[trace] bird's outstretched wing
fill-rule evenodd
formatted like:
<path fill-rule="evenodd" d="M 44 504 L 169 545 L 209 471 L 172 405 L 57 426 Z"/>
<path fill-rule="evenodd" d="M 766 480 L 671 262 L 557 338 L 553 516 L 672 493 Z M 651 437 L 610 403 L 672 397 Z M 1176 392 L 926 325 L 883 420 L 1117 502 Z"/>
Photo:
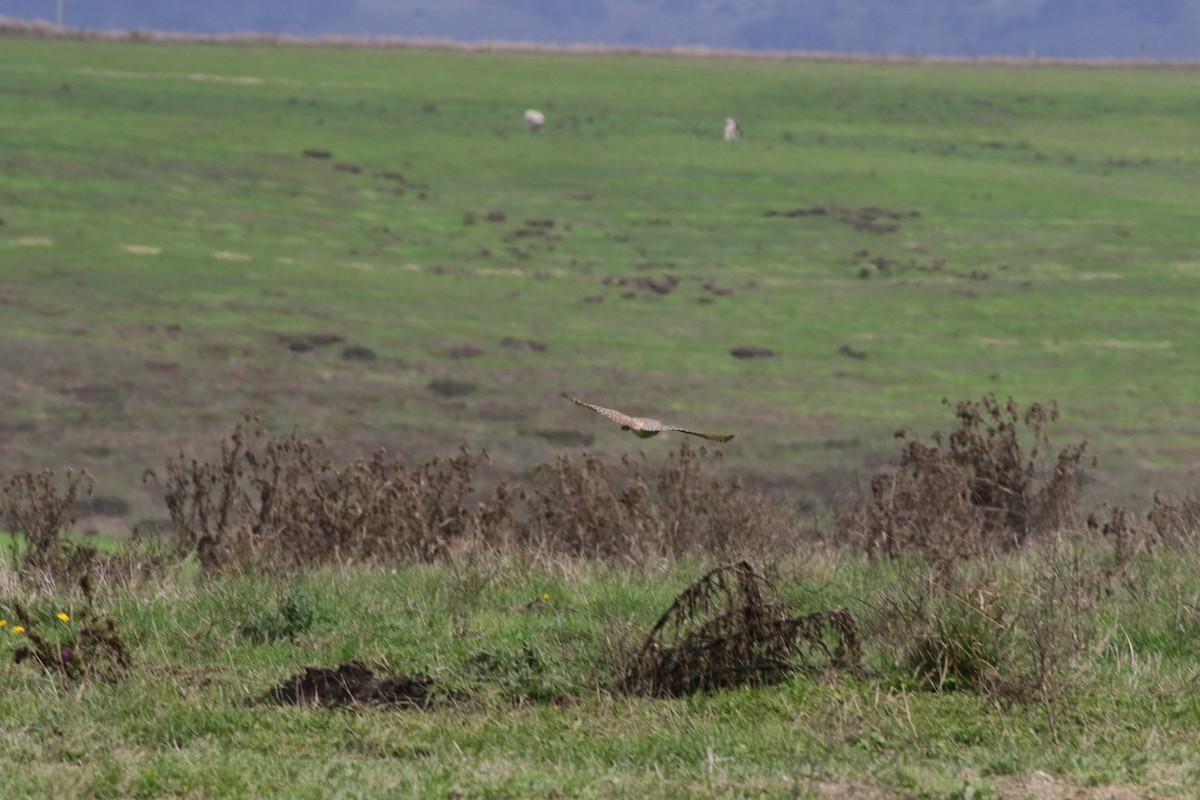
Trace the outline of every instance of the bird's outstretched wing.
<path fill-rule="evenodd" d="M 588 403 L 571 396 L 564 392 L 562 396 L 567 399 L 580 406 L 593 410 L 622 425 L 628 426 L 639 421 L 638 419 L 631 417 L 616 410 Z"/>
<path fill-rule="evenodd" d="M 708 440 L 721 443 L 727 442 L 733 439 L 735 435 L 720 435 L 700 432 L 672 426 L 664 426 L 663 431 L 674 431 L 696 436 Z"/>

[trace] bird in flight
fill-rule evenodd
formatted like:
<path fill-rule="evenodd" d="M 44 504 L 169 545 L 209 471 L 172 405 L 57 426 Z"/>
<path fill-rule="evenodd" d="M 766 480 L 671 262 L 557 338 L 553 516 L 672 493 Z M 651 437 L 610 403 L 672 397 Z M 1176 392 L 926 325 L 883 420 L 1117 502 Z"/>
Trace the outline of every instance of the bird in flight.
<path fill-rule="evenodd" d="M 621 425 L 622 429 L 631 431 L 640 438 L 648 438 L 654 436 L 663 431 L 674 431 L 696 436 L 715 442 L 729 442 L 734 435 L 719 435 L 695 431 L 676 426 L 666 425 L 657 419 L 641 417 L 633 417 L 612 409 L 585 402 L 571 396 L 564 392 L 562 396 L 578 405 L 595 411 Z"/>

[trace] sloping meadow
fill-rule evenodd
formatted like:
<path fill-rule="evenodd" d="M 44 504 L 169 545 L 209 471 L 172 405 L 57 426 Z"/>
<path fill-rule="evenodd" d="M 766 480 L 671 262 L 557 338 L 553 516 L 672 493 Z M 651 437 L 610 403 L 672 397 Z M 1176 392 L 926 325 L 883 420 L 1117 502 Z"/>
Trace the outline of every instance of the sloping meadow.
<path fill-rule="evenodd" d="M 1195 546 L 1196 501 L 1160 499 L 1146 519 L 1119 508 L 1082 509 L 1076 497 L 1086 445 L 1051 445 L 1054 405 L 1022 407 L 987 397 L 954 405 L 952 432 L 924 439 L 906 430 L 898 466 L 878 472 L 867 494 L 828 525 L 796 526 L 768 499 L 707 473 L 714 453 L 682 447 L 658 464 L 564 457 L 533 472 L 526 485 L 477 489 L 473 472 L 485 455 L 468 451 L 413 467 L 387 454 L 336 464 L 318 440 L 272 433 L 254 418 L 237 425 L 208 458 L 181 453 L 146 478 L 159 486 L 173 522 L 169 536 L 103 549 L 67 536 L 58 528 L 88 489 L 88 476 L 15 475 L 4 484 L 3 511 L 19 535 L 4 574 L 4 719 L 73 720 L 64 737 L 49 738 L 6 725 L 17 761 L 41 765 L 18 776 L 17 789 L 157 794 L 239 791 L 279 796 L 284 772 L 314 791 L 325 775 L 281 753 L 295 746 L 315 755 L 339 750 L 350 771 L 332 781 L 366 780 L 375 792 L 527 794 L 548 786 L 570 795 L 601 796 L 594 782 L 602 775 L 637 793 L 678 793 L 704 779 L 716 794 L 737 795 L 745 780 L 760 781 L 769 795 L 831 782 L 859 793 L 991 791 L 1040 770 L 1070 783 L 1179 790 L 1195 785 L 1185 755 L 1197 742 L 1192 638 L 1200 632 Z M 53 768 L 86 741 L 81 772 Z M 360 713 L 331 723 L 321 719 L 347 707 Z M 516 759 L 520 772 L 485 767 Z M 280 706 L 299 706 L 301 717 L 281 716 Z M 880 758 L 900 765 L 881 776 Z M 236 777 L 215 760 L 242 766 Z M 1163 745 L 1146 755 L 1147 735 Z"/>

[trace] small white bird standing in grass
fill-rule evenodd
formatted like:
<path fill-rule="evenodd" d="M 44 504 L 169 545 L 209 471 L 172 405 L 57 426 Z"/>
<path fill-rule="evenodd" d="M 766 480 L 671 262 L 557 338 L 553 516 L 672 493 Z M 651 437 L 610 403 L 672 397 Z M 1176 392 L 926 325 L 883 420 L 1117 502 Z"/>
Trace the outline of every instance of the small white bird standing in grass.
<path fill-rule="evenodd" d="M 729 442 L 735 435 L 720 435 L 705 433 L 665 424 L 654 418 L 632 417 L 616 410 L 591 404 L 575 398 L 564 392 L 563 397 L 582 407 L 588 408 L 599 413 L 621 425 L 622 429 L 631 431 L 640 438 L 648 438 L 654 436 L 663 431 L 674 431 L 696 436 L 715 442 Z"/>
<path fill-rule="evenodd" d="M 524 113 L 524 120 L 530 130 L 536 132 L 541 130 L 545 124 L 545 116 L 540 112 L 533 109 L 527 109 Z"/>
<path fill-rule="evenodd" d="M 725 141 L 735 141 L 740 139 L 742 135 L 741 129 L 737 122 L 731 117 L 726 117 L 725 121 L 724 136 Z"/>

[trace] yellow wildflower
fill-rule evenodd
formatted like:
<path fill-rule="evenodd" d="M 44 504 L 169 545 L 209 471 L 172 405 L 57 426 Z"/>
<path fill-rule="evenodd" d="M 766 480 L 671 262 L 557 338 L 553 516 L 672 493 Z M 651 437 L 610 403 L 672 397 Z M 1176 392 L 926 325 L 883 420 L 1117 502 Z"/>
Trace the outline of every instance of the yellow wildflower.
<path fill-rule="evenodd" d="M 551 599 L 551 595 L 548 593 L 544 593 L 546 594 L 543 594 L 542 598 L 544 601 L 548 601 Z"/>
<path fill-rule="evenodd" d="M 0 627 L 3 627 L 7 625 L 7 619 L 0 619 Z"/>
<path fill-rule="evenodd" d="M 12 629 L 14 633 L 20 634 L 25 632 L 25 628 L 20 625 L 15 625 Z"/>
<path fill-rule="evenodd" d="M 57 618 L 64 622 L 70 621 L 70 618 L 68 614 L 64 612 L 57 613 Z"/>

